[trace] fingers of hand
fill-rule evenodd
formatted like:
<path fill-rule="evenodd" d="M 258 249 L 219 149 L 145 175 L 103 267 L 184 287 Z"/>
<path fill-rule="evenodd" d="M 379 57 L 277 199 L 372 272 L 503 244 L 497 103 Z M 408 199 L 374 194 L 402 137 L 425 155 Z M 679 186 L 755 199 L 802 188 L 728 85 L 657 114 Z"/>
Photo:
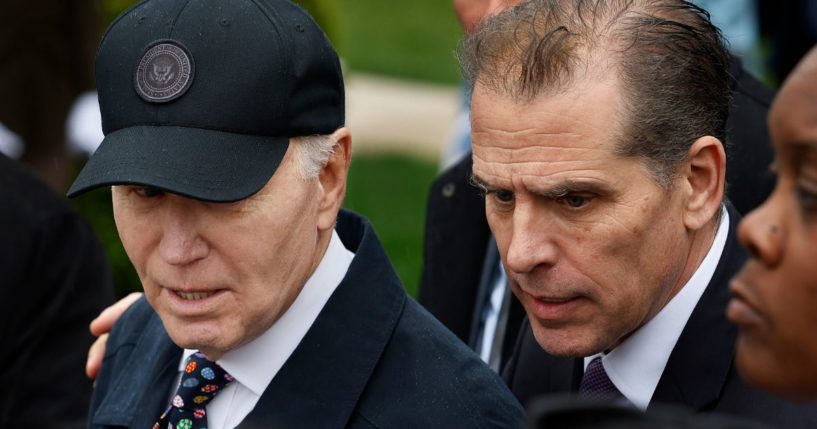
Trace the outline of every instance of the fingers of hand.
<path fill-rule="evenodd" d="M 104 356 L 108 337 L 107 332 L 98 337 L 89 350 L 86 365 L 86 373 L 89 378 L 95 379 L 99 373 Z"/>

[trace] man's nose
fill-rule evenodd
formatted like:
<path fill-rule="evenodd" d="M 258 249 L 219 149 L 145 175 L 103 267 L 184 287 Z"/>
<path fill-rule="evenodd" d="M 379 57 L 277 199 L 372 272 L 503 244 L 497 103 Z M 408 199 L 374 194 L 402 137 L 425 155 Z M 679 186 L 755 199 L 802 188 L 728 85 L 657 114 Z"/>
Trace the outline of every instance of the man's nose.
<path fill-rule="evenodd" d="M 159 254 L 164 261 L 171 265 L 187 265 L 202 259 L 206 257 L 209 251 L 209 247 L 206 241 L 201 235 L 202 222 L 200 213 L 195 206 L 198 202 L 181 197 L 173 196 L 167 196 L 166 207 L 162 221 L 162 236 L 159 246 Z"/>
<path fill-rule="evenodd" d="M 742 245 L 746 247 L 752 257 L 768 267 L 776 266 L 781 261 L 785 239 L 785 226 L 782 222 L 781 211 L 778 207 L 778 201 L 774 192 L 763 204 L 752 211 L 740 222 L 738 229 L 738 237 Z"/>
<path fill-rule="evenodd" d="M 527 273 L 541 266 L 549 267 L 555 265 L 558 259 L 559 251 L 554 239 L 554 225 L 546 213 L 534 204 L 516 207 L 513 215 L 511 239 L 508 247 L 505 268 L 516 273 Z"/>

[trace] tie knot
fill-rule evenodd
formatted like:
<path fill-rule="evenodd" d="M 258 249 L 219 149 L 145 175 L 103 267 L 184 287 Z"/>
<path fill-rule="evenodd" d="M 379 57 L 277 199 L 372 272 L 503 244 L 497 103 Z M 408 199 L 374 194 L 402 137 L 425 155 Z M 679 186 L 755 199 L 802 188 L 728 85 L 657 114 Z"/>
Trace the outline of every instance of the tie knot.
<path fill-rule="evenodd" d="M 207 359 L 201 352 L 197 352 L 188 357 L 177 392 L 172 401 L 174 407 L 182 409 L 189 409 L 203 407 L 225 386 L 235 379 L 215 363 Z"/>
<path fill-rule="evenodd" d="M 158 422 L 154 424 L 153 429 L 202 429 L 207 427 L 206 404 L 228 384 L 235 379 L 214 362 L 210 361 L 200 352 L 196 352 L 186 360 L 180 383 L 171 403 L 160 417 Z"/>
<path fill-rule="evenodd" d="M 601 401 L 612 401 L 623 397 L 623 396 L 609 378 L 604 368 L 601 357 L 595 357 L 587 367 L 581 381 L 579 392 L 579 396 L 589 399 Z"/>

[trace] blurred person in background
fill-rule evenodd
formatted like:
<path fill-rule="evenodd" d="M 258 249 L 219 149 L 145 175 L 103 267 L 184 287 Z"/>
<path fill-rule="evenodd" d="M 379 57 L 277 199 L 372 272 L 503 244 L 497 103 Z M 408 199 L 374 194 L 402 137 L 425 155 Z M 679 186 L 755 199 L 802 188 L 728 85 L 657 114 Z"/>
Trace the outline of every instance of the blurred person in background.
<path fill-rule="evenodd" d="M 768 42 L 768 63 L 771 73 L 771 79 L 776 85 L 785 80 L 788 75 L 799 61 L 817 42 L 817 3 L 812 0 L 788 0 L 784 2 L 759 1 L 760 30 Z"/>
<path fill-rule="evenodd" d="M 69 111 L 77 96 L 92 87 L 92 60 L 95 47 L 101 32 L 94 0 L 50 0 L 38 2 L 35 6 L 25 0 L 12 0 L 3 3 L 4 24 L 0 27 L 0 122 L 22 141 L 21 161 L 30 165 L 35 172 L 55 190 L 64 193 L 72 170 L 72 158 L 66 144 L 66 121 Z"/>
<path fill-rule="evenodd" d="M 105 253 L 89 225 L 71 206 L 24 166 L 0 154 L 0 309 L 0 380 L 0 428 L 78 429 L 87 427 L 87 412 L 90 402 L 92 383 L 84 374 L 85 350 L 94 340 L 86 328 L 91 319 L 113 301 L 113 287 Z"/>
<path fill-rule="evenodd" d="M 741 374 L 752 384 L 760 388 L 795 399 L 812 403 L 817 399 L 817 329 L 817 271 L 814 256 L 817 251 L 817 49 L 812 48 L 785 81 L 774 103 L 769 116 L 769 125 L 777 159 L 772 167 L 778 176 L 776 189 L 763 204 L 745 217 L 738 230 L 740 241 L 749 250 L 750 258 L 732 282 L 733 299 L 728 306 L 728 317 L 740 327 L 737 343 L 736 361 Z"/>

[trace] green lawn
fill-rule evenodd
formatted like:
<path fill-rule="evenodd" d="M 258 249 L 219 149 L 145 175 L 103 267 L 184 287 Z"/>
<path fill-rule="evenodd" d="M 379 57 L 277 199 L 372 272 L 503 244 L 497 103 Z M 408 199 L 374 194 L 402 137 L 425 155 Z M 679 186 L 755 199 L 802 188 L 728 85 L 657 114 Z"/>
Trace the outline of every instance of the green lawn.
<path fill-rule="evenodd" d="M 341 0 L 340 17 L 338 29 L 338 49 L 352 70 L 362 70 L 409 78 L 447 83 L 459 82 L 459 71 L 453 52 L 461 35 L 461 31 L 450 0 L 406 0 L 402 1 L 366 0 Z"/>
<path fill-rule="evenodd" d="M 356 153 L 353 160 L 349 178 L 345 207 L 364 215 L 371 221 L 408 292 L 415 297 L 419 283 L 423 257 L 422 248 L 427 191 L 437 172 L 437 163 L 396 154 L 360 155 Z"/>
<path fill-rule="evenodd" d="M 408 291 L 415 296 L 419 282 L 422 260 L 422 237 L 427 190 L 436 173 L 436 166 L 434 162 L 398 155 L 355 155 L 350 172 L 345 206 L 366 216 L 371 221 Z M 97 190 L 74 200 L 77 206 L 90 221 L 106 248 L 112 268 L 118 295 L 141 290 L 139 281 L 123 250 L 116 231 L 111 211 L 110 192 L 106 190 Z"/>

